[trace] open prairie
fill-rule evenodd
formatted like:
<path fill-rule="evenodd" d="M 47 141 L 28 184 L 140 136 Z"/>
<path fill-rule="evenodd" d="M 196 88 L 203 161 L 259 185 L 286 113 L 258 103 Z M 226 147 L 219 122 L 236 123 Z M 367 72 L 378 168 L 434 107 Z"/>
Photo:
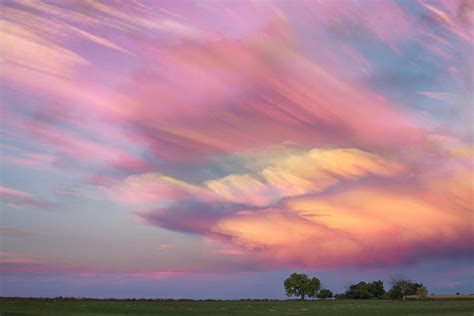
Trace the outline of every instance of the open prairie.
<path fill-rule="evenodd" d="M 472 316 L 474 311 L 474 301 L 399 301 L 377 300 L 352 300 L 318 301 L 208 301 L 136 300 L 74 300 L 64 299 L 60 300 L 48 299 L 16 299 L 0 299 L 0 312 L 2 316 L 51 315 L 67 316 L 72 315 L 157 315 L 169 316 L 174 315 L 289 315 L 421 315 L 461 315 Z"/>

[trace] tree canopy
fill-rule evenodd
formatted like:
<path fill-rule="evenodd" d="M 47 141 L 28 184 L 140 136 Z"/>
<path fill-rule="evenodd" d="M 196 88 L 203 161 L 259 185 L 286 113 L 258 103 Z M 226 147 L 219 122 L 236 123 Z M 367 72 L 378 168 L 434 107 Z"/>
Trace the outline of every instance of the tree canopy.
<path fill-rule="evenodd" d="M 299 297 L 303 300 L 307 297 L 316 297 L 317 294 L 320 288 L 320 280 L 314 277 L 310 279 L 306 274 L 292 273 L 284 282 L 285 291 L 287 296 L 290 297 L 294 296 Z"/>
<path fill-rule="evenodd" d="M 363 281 L 349 286 L 345 293 L 345 297 L 349 298 L 362 299 L 377 298 L 381 298 L 384 296 L 385 292 L 383 281 L 379 280 L 378 281 L 374 281 L 367 283 Z"/>
<path fill-rule="evenodd" d="M 332 298 L 333 296 L 333 292 L 328 289 L 321 289 L 317 295 L 317 298 L 324 299 Z"/>
<path fill-rule="evenodd" d="M 427 288 L 423 286 L 419 287 L 418 287 L 416 291 L 416 295 L 419 297 L 425 299 L 428 294 Z"/>
<path fill-rule="evenodd" d="M 397 277 L 392 277 L 391 281 L 392 287 L 388 293 L 388 297 L 392 299 L 401 299 L 407 295 L 417 295 L 417 291 L 419 287 L 424 287 L 423 284 L 413 282 L 405 277 L 401 276 L 395 276 Z"/>

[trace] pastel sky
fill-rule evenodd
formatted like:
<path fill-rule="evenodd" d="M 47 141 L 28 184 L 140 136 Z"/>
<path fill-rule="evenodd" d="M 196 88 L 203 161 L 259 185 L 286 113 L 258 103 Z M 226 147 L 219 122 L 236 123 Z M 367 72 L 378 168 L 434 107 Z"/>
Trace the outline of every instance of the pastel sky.
<path fill-rule="evenodd" d="M 0 12 L 1 141 L 0 295 L 47 296 L 239 298 L 284 298 L 282 282 L 291 271 L 302 271 L 319 277 L 324 285 L 339 293 L 352 281 L 386 279 L 401 273 L 426 285 L 434 293 L 474 292 L 474 247 L 473 46 L 474 2 L 467 0 L 410 0 L 185 1 L 63 1 L 3 0 Z"/>

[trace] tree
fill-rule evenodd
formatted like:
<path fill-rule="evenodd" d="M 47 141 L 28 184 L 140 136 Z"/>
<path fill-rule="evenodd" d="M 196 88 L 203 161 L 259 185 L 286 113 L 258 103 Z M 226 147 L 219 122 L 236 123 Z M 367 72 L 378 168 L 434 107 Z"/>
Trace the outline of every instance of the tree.
<path fill-rule="evenodd" d="M 305 299 L 305 296 L 311 297 L 315 297 L 320 288 L 320 280 L 314 277 L 310 279 L 306 274 L 292 273 L 284 282 L 285 291 L 287 296 L 290 297 L 294 296 L 299 297 L 303 300 Z"/>
<path fill-rule="evenodd" d="M 389 298 L 394 299 L 402 299 L 404 296 L 409 295 L 416 295 L 417 289 L 421 287 L 425 287 L 420 283 L 415 283 L 403 276 L 394 276 L 396 277 L 392 277 L 391 282 L 392 286 L 391 290 L 387 293 Z"/>
<path fill-rule="evenodd" d="M 385 291 L 383 281 L 379 280 L 377 281 L 373 281 L 370 283 L 369 284 L 369 291 L 373 296 L 377 298 L 381 298 L 385 295 Z"/>
<path fill-rule="evenodd" d="M 392 290 L 397 290 L 402 296 L 409 295 L 408 292 L 410 292 L 410 286 L 413 282 L 405 277 L 403 276 L 392 276 L 391 280 Z"/>
<path fill-rule="evenodd" d="M 383 285 L 383 281 L 380 280 L 367 283 L 363 281 L 356 284 L 350 285 L 348 289 L 346 290 L 345 295 L 348 298 L 363 299 L 378 298 L 382 298 L 385 293 L 385 290 Z"/>
<path fill-rule="evenodd" d="M 328 289 L 321 289 L 317 295 L 318 298 L 322 299 L 326 299 L 334 297 L 333 296 L 333 292 Z"/>
<path fill-rule="evenodd" d="M 425 299 L 428 294 L 427 288 L 423 286 L 419 286 L 421 287 L 418 287 L 416 291 L 416 295 L 420 298 Z"/>

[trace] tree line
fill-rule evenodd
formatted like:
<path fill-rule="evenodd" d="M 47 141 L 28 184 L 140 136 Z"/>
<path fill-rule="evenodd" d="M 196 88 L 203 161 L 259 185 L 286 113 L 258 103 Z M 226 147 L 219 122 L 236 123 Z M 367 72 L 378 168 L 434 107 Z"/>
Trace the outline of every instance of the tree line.
<path fill-rule="evenodd" d="M 321 288 L 321 282 L 317 277 L 310 278 L 305 274 L 292 273 L 284 282 L 285 293 L 289 297 L 296 297 L 302 300 L 306 298 L 314 298 L 327 299 L 334 298 L 369 299 L 375 298 L 394 299 L 403 299 L 404 296 L 413 295 L 423 298 L 427 296 L 428 292 L 425 286 L 421 283 L 414 282 L 403 276 L 392 277 L 390 282 L 391 288 L 386 292 L 383 281 L 379 280 L 368 282 L 362 281 L 358 283 L 348 286 L 344 293 L 333 295 L 332 291 L 325 288 Z"/>

